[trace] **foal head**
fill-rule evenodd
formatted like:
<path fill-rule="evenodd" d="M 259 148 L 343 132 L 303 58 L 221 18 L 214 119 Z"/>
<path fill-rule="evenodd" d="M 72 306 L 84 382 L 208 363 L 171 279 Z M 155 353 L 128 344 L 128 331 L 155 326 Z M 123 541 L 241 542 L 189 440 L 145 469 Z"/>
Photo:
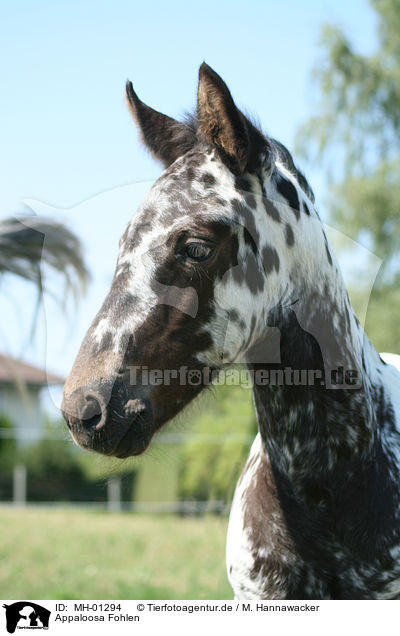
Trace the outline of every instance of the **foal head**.
<path fill-rule="evenodd" d="M 225 83 L 211 68 L 204 64 L 200 67 L 196 118 L 180 123 L 152 109 L 140 101 L 129 82 L 127 86 L 128 103 L 145 144 L 165 166 L 165 171 L 153 186 L 122 237 L 116 270 L 109 294 L 86 335 L 64 390 L 63 412 L 75 441 L 84 447 L 106 454 L 124 457 L 143 452 L 158 429 L 176 414 L 203 389 L 206 377 L 198 371 L 205 368 L 216 369 L 242 359 L 264 333 L 269 312 L 285 294 L 311 244 L 305 240 L 296 252 L 297 236 L 311 217 L 313 196 L 304 179 L 296 170 L 288 152 L 281 144 L 264 136 L 237 108 Z M 154 382 L 147 382 L 150 373 Z"/>

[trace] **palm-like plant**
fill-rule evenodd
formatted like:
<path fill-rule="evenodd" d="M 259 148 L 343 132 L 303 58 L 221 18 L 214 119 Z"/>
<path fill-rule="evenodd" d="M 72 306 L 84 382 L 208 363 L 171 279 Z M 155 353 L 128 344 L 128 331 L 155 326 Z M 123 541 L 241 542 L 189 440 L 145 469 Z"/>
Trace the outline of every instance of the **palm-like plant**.
<path fill-rule="evenodd" d="M 51 270 L 61 275 L 65 282 L 63 294 L 57 299 L 64 303 L 68 291 L 72 292 L 76 299 L 80 291 L 84 291 L 89 278 L 88 270 L 84 259 L 81 242 L 78 237 L 63 224 L 49 217 L 33 216 L 9 217 L 0 221 L 0 276 L 7 274 L 13 274 L 23 279 L 34 283 L 38 292 L 38 299 L 32 325 L 32 337 L 37 321 L 38 311 L 42 300 L 44 291 L 51 292 L 47 283 L 48 278 L 46 274 Z M 15 383 L 20 392 L 22 399 L 28 400 L 23 381 L 15 373 Z"/>
<path fill-rule="evenodd" d="M 88 272 L 83 255 L 81 242 L 77 236 L 63 224 L 49 217 L 33 216 L 21 216 L 0 220 L 0 274 L 14 274 L 35 284 L 38 290 L 40 301 L 44 290 L 48 289 L 43 273 L 46 269 L 50 269 L 62 275 L 65 281 L 66 291 L 71 290 L 76 297 L 80 290 L 84 290 L 89 278 Z"/>

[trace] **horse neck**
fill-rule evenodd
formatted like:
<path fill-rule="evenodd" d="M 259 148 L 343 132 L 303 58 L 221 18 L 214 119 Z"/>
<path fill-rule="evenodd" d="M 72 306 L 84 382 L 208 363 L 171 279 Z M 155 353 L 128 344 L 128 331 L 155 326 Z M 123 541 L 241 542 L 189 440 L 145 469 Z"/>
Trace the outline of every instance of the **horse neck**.
<path fill-rule="evenodd" d="M 299 235 L 298 246 L 284 275 L 289 286 L 280 302 L 266 313 L 264 331 L 247 357 L 247 362 L 254 374 L 254 397 L 260 433 L 275 472 L 280 474 L 295 489 L 304 490 L 311 484 L 328 484 L 334 474 L 349 467 L 356 471 L 358 463 L 367 466 L 366 458 L 375 456 L 379 439 L 374 401 L 371 389 L 371 380 L 379 357 L 366 337 L 352 309 L 341 273 L 327 240 L 317 212 L 304 218 L 299 221 Z M 264 381 L 257 382 L 257 371 L 259 378 L 263 373 Z"/>

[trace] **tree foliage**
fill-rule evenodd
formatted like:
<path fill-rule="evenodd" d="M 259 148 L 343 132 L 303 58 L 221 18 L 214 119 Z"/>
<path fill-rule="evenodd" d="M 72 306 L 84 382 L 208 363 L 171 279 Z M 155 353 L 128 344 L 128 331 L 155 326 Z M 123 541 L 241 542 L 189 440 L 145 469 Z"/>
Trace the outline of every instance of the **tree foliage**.
<path fill-rule="evenodd" d="M 16 441 L 14 437 L 15 426 L 13 421 L 6 413 L 0 412 L 0 474 L 1 474 L 10 469 L 13 464 L 16 452 Z"/>
<path fill-rule="evenodd" d="M 178 485 L 180 498 L 185 499 L 206 501 L 210 499 L 230 501 L 235 487 L 248 455 L 251 443 L 257 433 L 257 424 L 252 399 L 251 390 L 232 386 L 223 386 L 216 391 L 216 395 L 208 395 L 200 415 L 190 425 L 190 431 L 199 435 L 191 441 L 185 444 L 182 451 L 182 467 Z M 199 442 L 203 435 L 204 443 Z"/>
<path fill-rule="evenodd" d="M 400 311 L 400 298 L 397 289 L 400 278 L 400 81 L 400 0 L 370 0 L 376 19 L 376 48 L 368 54 L 358 52 L 348 36 L 338 27 L 329 24 L 322 29 L 321 42 L 322 56 L 314 70 L 314 79 L 317 87 L 318 101 L 315 115 L 303 124 L 298 134 L 297 143 L 298 149 L 308 161 L 323 162 L 330 177 L 330 221 L 354 239 L 363 244 L 384 261 L 370 300 L 366 324 L 367 332 L 376 345 L 388 350 L 400 351 L 396 317 Z M 355 302 L 365 292 L 360 280 L 353 291 Z"/>
<path fill-rule="evenodd" d="M 324 25 L 321 36 L 322 58 L 314 68 L 313 75 L 319 90 L 319 102 L 316 115 L 304 124 L 299 132 L 298 144 L 308 157 L 316 150 L 320 159 L 335 146 L 343 150 L 346 161 L 344 165 L 345 174 L 374 171 L 381 161 L 397 158 L 400 152 L 400 38 L 400 0 L 369 0 L 376 12 L 378 49 L 368 56 L 358 53 L 345 33 L 335 25 Z"/>

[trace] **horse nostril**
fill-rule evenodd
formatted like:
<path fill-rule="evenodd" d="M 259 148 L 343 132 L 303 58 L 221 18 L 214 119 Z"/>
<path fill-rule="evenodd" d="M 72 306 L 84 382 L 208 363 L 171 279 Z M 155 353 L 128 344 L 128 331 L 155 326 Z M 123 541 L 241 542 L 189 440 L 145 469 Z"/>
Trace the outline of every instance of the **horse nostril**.
<path fill-rule="evenodd" d="M 102 415 L 98 414 L 88 419 L 83 419 L 82 422 L 83 426 L 87 429 L 90 430 L 98 428 L 98 426 L 102 419 Z"/>
<path fill-rule="evenodd" d="M 98 429 L 106 422 L 106 413 L 107 407 L 100 402 L 102 402 L 101 398 L 91 393 L 85 396 L 86 402 L 83 407 L 80 414 L 80 418 L 84 427 L 89 430 Z"/>

